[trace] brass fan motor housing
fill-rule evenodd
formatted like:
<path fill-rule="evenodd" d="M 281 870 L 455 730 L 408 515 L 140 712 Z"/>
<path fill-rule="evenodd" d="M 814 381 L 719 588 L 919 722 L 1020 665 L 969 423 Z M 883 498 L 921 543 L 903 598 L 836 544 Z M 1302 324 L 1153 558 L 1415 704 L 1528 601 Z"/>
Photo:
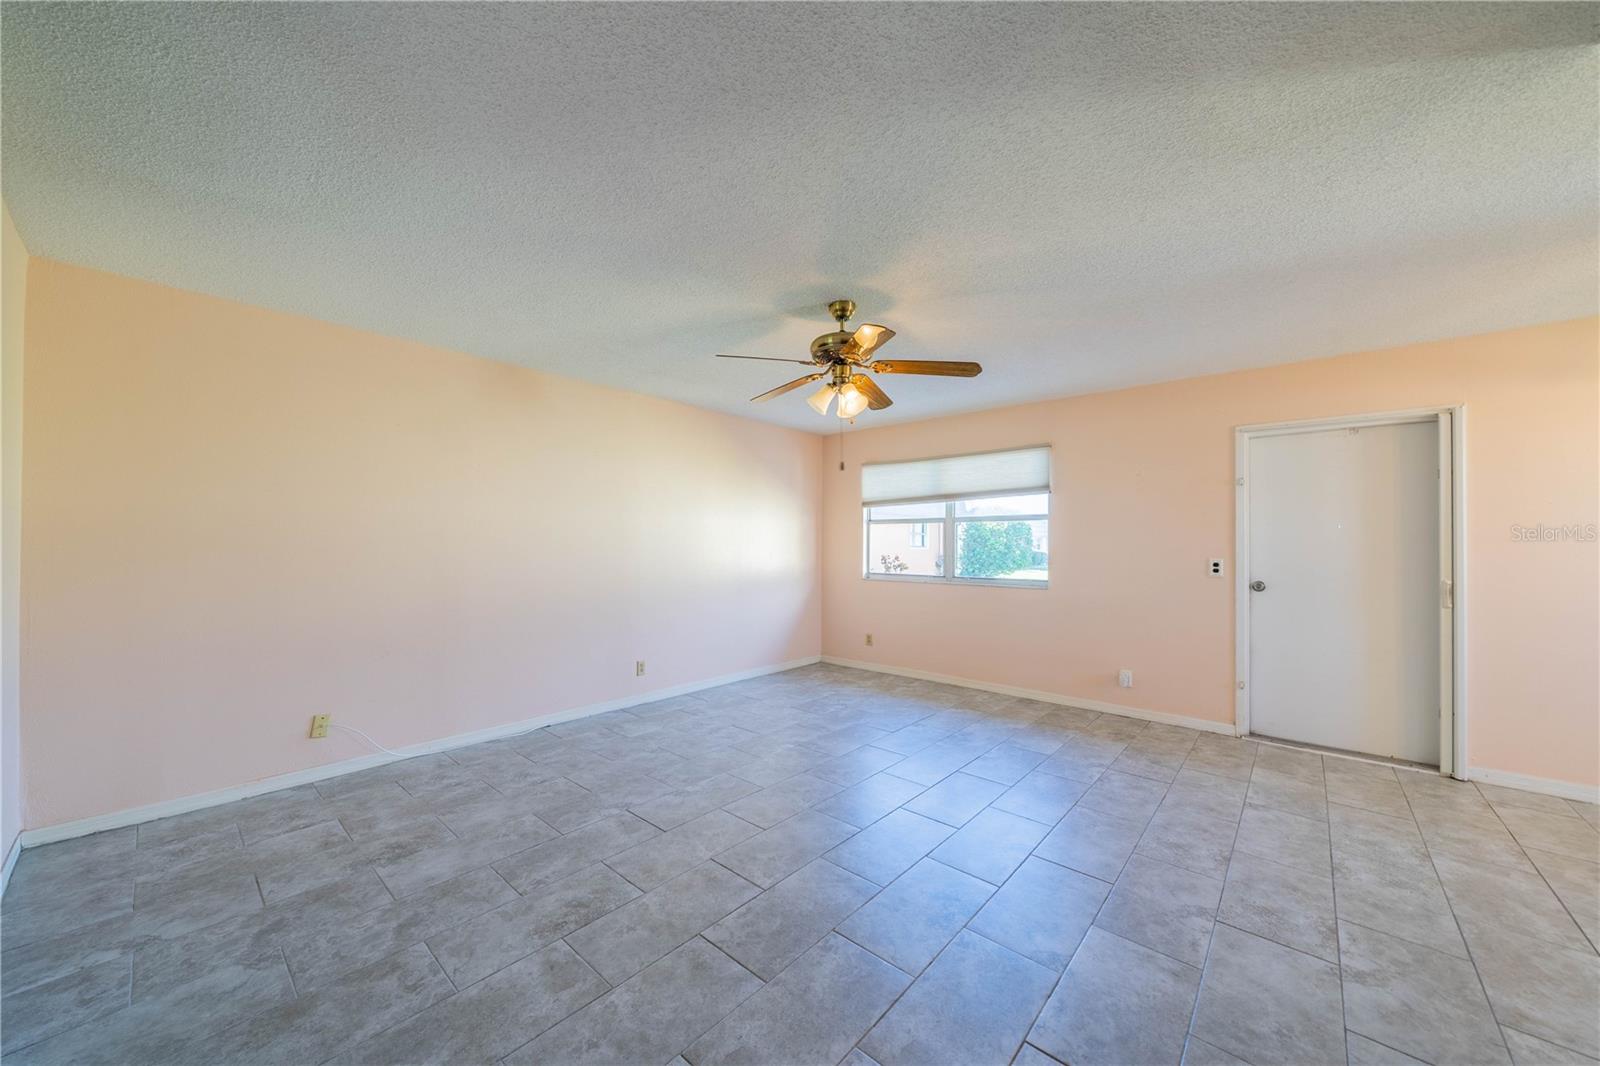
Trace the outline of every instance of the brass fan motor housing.
<path fill-rule="evenodd" d="M 842 352 L 844 347 L 851 339 L 854 334 L 844 331 L 836 331 L 819 335 L 811 343 L 810 349 L 812 360 L 820 365 L 843 357 Z"/>

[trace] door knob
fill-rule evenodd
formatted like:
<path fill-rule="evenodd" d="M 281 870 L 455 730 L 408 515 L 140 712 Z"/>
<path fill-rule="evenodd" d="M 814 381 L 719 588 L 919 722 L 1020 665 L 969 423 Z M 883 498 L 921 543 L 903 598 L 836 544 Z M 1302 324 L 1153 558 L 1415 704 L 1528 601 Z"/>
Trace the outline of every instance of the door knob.
<path fill-rule="evenodd" d="M 1250 589 L 1255 592 L 1260 592 L 1266 590 L 1266 582 L 1259 580 L 1255 580 L 1250 583 Z"/>

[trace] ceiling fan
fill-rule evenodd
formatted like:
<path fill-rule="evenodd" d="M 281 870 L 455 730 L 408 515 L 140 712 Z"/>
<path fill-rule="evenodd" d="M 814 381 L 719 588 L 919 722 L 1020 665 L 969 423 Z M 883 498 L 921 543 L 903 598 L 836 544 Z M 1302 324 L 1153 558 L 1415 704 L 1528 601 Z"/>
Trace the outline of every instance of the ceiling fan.
<path fill-rule="evenodd" d="M 806 400 L 817 413 L 825 416 L 837 396 L 837 417 L 851 420 L 865 409 L 881 410 L 893 402 L 872 378 L 871 374 L 893 373 L 974 378 L 983 370 L 977 362 L 917 360 L 874 360 L 875 352 L 896 334 L 894 330 L 882 325 L 866 323 L 849 332 L 844 325 L 855 314 L 855 302 L 839 298 L 826 305 L 839 327 L 812 340 L 810 360 L 720 354 L 716 357 L 796 363 L 820 368 L 816 371 L 751 398 L 753 403 L 765 401 L 821 379 L 825 383 Z"/>

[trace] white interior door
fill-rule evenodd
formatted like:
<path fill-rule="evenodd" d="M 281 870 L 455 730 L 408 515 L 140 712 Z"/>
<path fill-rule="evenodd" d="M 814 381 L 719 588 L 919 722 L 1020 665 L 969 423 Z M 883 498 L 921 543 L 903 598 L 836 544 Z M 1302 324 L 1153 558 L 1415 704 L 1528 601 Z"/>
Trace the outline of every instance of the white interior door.
<path fill-rule="evenodd" d="M 1257 436 L 1249 438 L 1250 733 L 1437 765 L 1441 752 L 1440 425 L 1429 421 Z"/>

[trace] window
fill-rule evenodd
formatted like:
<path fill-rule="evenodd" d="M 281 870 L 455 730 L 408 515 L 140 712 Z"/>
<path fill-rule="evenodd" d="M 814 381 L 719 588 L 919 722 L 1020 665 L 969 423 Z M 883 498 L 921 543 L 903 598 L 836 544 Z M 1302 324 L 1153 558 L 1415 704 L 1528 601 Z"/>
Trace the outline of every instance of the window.
<path fill-rule="evenodd" d="M 869 524 L 867 540 L 867 572 L 871 575 L 894 575 L 928 577 L 943 576 L 944 506 L 938 503 L 903 505 L 889 505 L 872 508 L 875 516 Z"/>
<path fill-rule="evenodd" d="M 1048 582 L 1049 448 L 1032 448 L 1023 450 L 864 466 L 862 478 L 865 534 L 864 575 L 870 579 L 932 580 L 1044 588 Z"/>

